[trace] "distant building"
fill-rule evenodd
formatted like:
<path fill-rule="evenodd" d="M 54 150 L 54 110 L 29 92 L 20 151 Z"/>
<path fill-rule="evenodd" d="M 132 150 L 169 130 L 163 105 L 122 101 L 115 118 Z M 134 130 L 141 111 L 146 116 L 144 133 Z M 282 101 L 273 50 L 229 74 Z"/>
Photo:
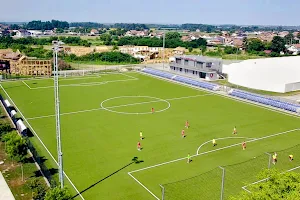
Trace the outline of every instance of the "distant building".
<path fill-rule="evenodd" d="M 27 57 L 19 52 L 12 52 L 8 53 L 4 53 L 0 54 L 0 61 L 5 61 L 9 62 L 10 69 L 10 73 L 18 75 L 40 76 L 51 76 L 52 72 L 52 64 L 51 60 L 43 60 L 31 58 Z"/>
<path fill-rule="evenodd" d="M 213 58 L 209 57 L 201 56 L 191 56 L 186 55 L 182 56 L 175 56 L 175 61 L 171 62 L 170 63 L 170 70 L 177 73 L 181 74 L 185 74 L 191 76 L 193 76 L 205 79 L 210 81 L 219 79 L 218 78 L 218 73 L 222 73 L 222 63 L 223 65 L 222 59 Z"/>
<path fill-rule="evenodd" d="M 99 34 L 99 31 L 95 29 L 93 29 L 90 31 L 90 35 L 94 36 Z"/>
<path fill-rule="evenodd" d="M 300 53 L 300 44 L 294 44 L 286 46 L 288 51 L 294 55 L 299 55 Z"/>
<path fill-rule="evenodd" d="M 176 55 L 182 55 L 186 53 L 187 51 L 188 50 L 184 47 L 177 47 L 173 50 L 173 54 Z"/>
<path fill-rule="evenodd" d="M 16 37 L 26 37 L 31 36 L 31 33 L 24 29 L 19 29 L 21 30 L 16 31 Z"/>

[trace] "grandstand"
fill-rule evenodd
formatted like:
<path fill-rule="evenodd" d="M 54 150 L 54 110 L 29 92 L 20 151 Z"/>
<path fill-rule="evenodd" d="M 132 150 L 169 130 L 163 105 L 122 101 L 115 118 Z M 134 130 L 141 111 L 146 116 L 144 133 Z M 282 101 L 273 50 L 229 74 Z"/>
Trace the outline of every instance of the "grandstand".
<path fill-rule="evenodd" d="M 228 94 L 232 96 L 258 103 L 276 108 L 295 113 L 300 113 L 300 105 L 290 103 L 263 96 L 240 90 L 233 89 L 228 91 Z M 192 79 L 176 75 L 173 74 L 168 72 L 164 72 L 157 70 L 149 68 L 144 68 L 142 71 L 149 74 L 160 77 L 176 81 L 182 83 L 201 88 L 216 91 L 220 89 L 219 85 L 213 83 L 209 83 L 201 81 L 197 81 Z"/>

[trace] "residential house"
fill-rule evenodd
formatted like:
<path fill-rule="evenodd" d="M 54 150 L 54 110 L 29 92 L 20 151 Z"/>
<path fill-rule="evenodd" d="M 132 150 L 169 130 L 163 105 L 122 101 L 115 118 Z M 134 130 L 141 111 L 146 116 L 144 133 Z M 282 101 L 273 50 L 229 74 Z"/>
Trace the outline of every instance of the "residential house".
<path fill-rule="evenodd" d="M 16 37 L 26 37 L 31 36 L 31 33 L 26 30 L 23 29 L 19 29 L 21 30 L 16 31 Z"/>
<path fill-rule="evenodd" d="M 290 33 L 287 31 L 281 31 L 283 32 L 279 32 L 278 34 L 280 37 L 284 37 Z"/>
<path fill-rule="evenodd" d="M 43 34 L 46 35 L 54 35 L 55 34 L 53 30 L 45 30 Z"/>
<path fill-rule="evenodd" d="M 182 55 L 186 53 L 187 51 L 187 49 L 183 47 L 178 47 L 174 49 L 173 50 L 173 54 L 176 55 Z"/>
<path fill-rule="evenodd" d="M 99 31 L 95 29 L 93 29 L 90 31 L 90 35 L 94 36 L 99 34 Z"/>
<path fill-rule="evenodd" d="M 39 30 L 29 30 L 27 31 L 31 34 L 29 35 L 33 37 L 38 37 L 38 36 L 43 34 L 43 32 Z"/>
<path fill-rule="evenodd" d="M 191 37 L 186 35 L 187 36 L 182 36 L 181 39 L 183 42 L 191 41 Z"/>
<path fill-rule="evenodd" d="M 235 47 L 242 48 L 243 46 L 243 39 L 238 38 L 234 38 L 232 42 L 232 43 Z"/>
<path fill-rule="evenodd" d="M 288 45 L 286 46 L 288 51 L 289 52 L 293 54 L 294 55 L 299 55 L 300 53 L 300 44 L 291 44 L 293 45 Z"/>
<path fill-rule="evenodd" d="M 272 41 L 274 36 L 275 36 L 277 35 L 272 32 L 265 32 L 261 34 L 260 33 L 259 39 L 264 42 L 271 42 Z"/>

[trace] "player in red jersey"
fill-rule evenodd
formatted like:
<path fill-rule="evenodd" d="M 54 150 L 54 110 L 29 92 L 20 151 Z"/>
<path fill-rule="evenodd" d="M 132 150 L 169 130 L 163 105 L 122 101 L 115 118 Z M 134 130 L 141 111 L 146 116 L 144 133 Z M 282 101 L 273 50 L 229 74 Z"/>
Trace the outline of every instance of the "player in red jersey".
<path fill-rule="evenodd" d="M 152 106 L 151 111 L 153 115 L 154 112 L 154 108 Z"/>
<path fill-rule="evenodd" d="M 138 140 L 137 147 L 137 148 L 140 152 L 141 148 L 141 144 Z"/>
<path fill-rule="evenodd" d="M 181 133 L 183 139 L 185 137 L 185 133 L 184 128 Z"/>
<path fill-rule="evenodd" d="M 185 128 L 189 129 L 187 128 L 189 128 L 189 124 L 188 119 L 185 124 Z"/>
<path fill-rule="evenodd" d="M 242 149 L 245 150 L 246 148 L 246 142 L 244 140 L 242 144 Z"/>

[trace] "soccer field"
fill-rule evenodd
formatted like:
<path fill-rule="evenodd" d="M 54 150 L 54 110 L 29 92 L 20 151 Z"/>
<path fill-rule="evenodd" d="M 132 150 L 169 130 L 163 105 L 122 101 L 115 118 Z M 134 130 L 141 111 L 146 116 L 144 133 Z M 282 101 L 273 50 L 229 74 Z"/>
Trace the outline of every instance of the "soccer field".
<path fill-rule="evenodd" d="M 90 76 L 60 78 L 61 127 L 64 168 L 65 173 L 81 194 L 76 199 L 84 198 L 88 200 L 99 199 L 141 200 L 161 199 L 161 186 L 170 183 L 197 176 L 204 173 L 212 172 L 211 174 L 190 185 L 178 185 L 174 188 L 166 186 L 166 192 L 185 193 L 186 199 L 220 199 L 219 194 L 221 183 L 221 171 L 213 171 L 220 166 L 226 166 L 244 162 L 260 156 L 266 152 L 272 152 L 286 149 L 300 144 L 299 117 L 247 103 L 206 91 L 196 89 L 155 78 L 136 72 L 127 73 L 106 73 Z M 35 79 L 2 83 L 2 95 L 7 98 L 22 112 L 25 122 L 28 122 L 45 147 L 34 137 L 39 148 L 50 162 L 57 158 L 56 148 L 54 96 L 53 79 Z M 256 181 L 254 176 L 251 180 L 231 179 L 236 184 L 226 187 L 226 196 L 237 194 L 246 183 Z M 256 175 L 254 160 L 244 172 Z M 142 151 L 137 151 L 137 145 L 140 130 L 145 138 L 141 141 Z M 295 161 L 287 169 L 300 165 L 295 153 Z M 241 141 L 247 141 L 247 148 L 244 152 L 241 147 Z M 188 164 L 186 158 L 189 153 L 192 157 L 192 162 Z M 190 122 L 190 128 L 185 130 L 185 120 Z M 213 148 L 211 140 L 216 139 L 218 145 Z M 232 177 L 241 176 L 235 168 Z M 236 125 L 238 134 L 233 136 L 232 131 Z M 181 132 L 184 128 L 187 137 L 181 138 Z M 132 162 L 133 157 L 137 157 L 140 162 Z M 198 195 L 196 191 L 202 191 L 204 196 Z M 151 108 L 155 108 L 155 113 L 151 114 Z M 72 185 L 67 186 L 72 189 Z"/>

